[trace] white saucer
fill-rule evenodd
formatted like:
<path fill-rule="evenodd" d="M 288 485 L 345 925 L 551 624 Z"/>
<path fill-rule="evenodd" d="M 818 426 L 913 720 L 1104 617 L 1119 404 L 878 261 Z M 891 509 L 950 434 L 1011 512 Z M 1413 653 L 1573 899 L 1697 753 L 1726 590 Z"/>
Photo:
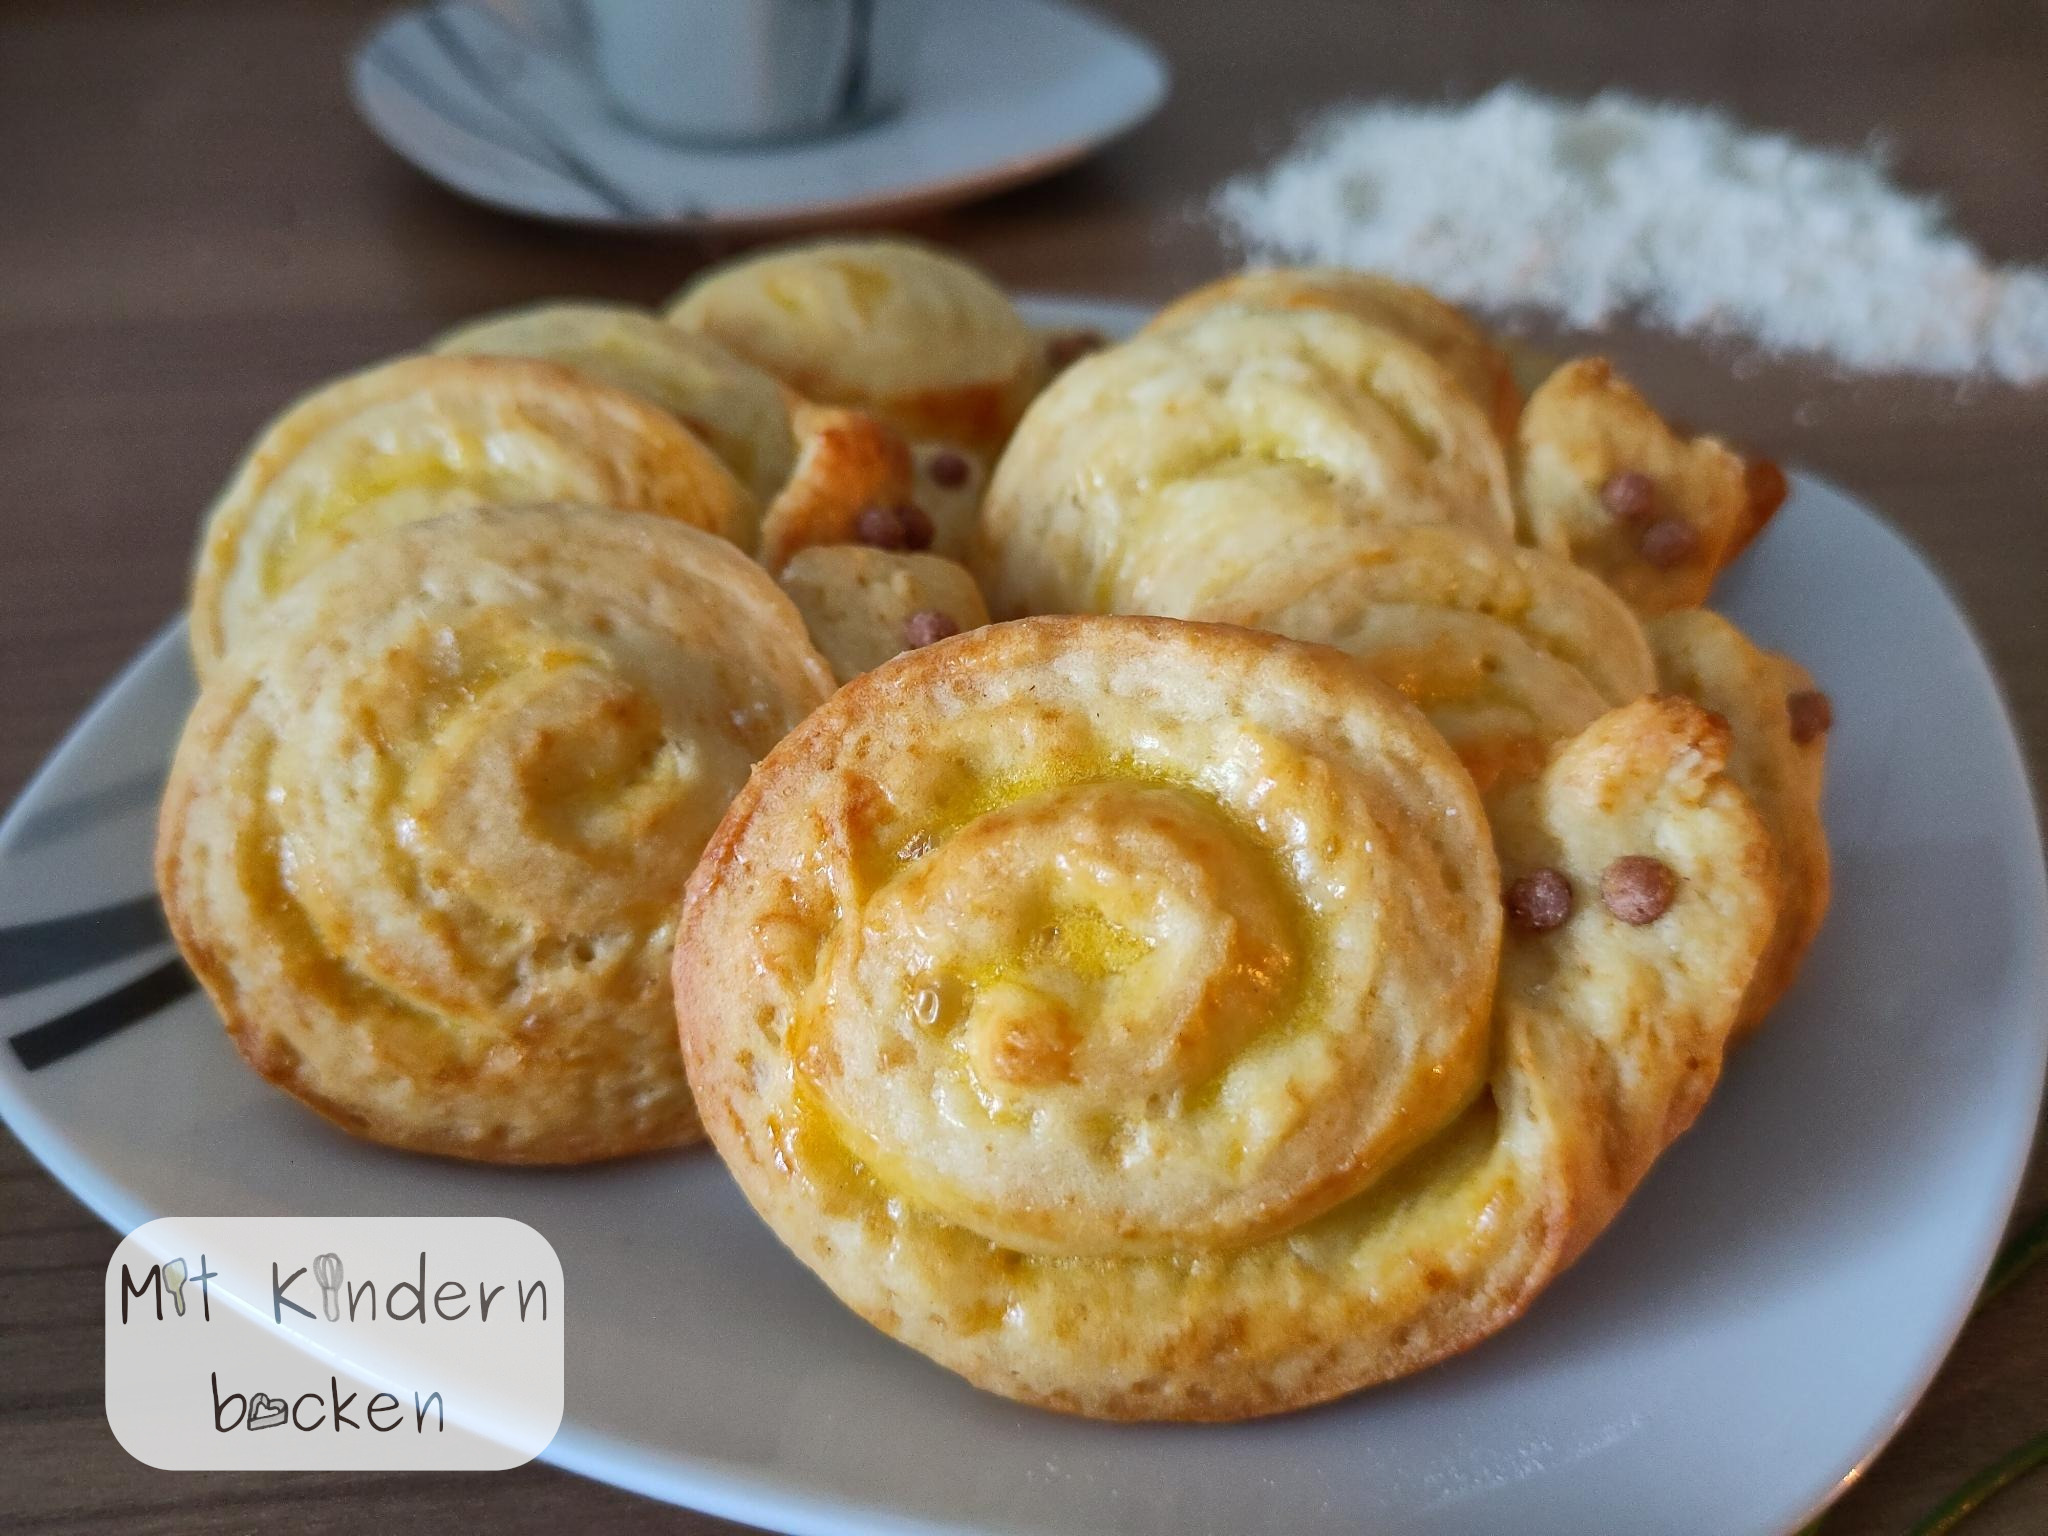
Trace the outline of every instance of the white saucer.
<path fill-rule="evenodd" d="M 2037 1120 L 2048 1034 L 2048 900 L 2036 821 L 2015 736 L 1981 651 L 1935 575 L 1875 514 L 1817 480 L 1797 475 L 1783 512 L 1722 583 L 1716 602 L 1758 637 L 1808 663 L 1835 700 L 1826 809 L 1836 861 L 1835 904 L 1797 987 L 1729 1067 L 1713 1101 L 1582 1261 L 1503 1335 L 1434 1370 L 1308 1413 L 1234 1426 L 1115 1426 L 1061 1418 L 980 1393 L 856 1319 L 773 1239 L 708 1150 L 569 1171 L 491 1168 L 402 1155 L 349 1139 L 251 1074 L 174 958 L 151 892 L 151 832 L 160 780 L 193 690 L 181 623 L 147 649 L 76 728 L 0 825 L 0 1117 L 51 1172 L 118 1230 L 167 1214 L 492 1215 L 523 1219 L 550 1239 L 564 1264 L 570 1312 L 567 1415 L 546 1458 L 585 1475 L 760 1526 L 818 1536 L 1290 1533 L 1294 1536 L 1783 1536 L 1865 1467 L 1923 1391 L 1967 1316 L 2008 1215 Z M 1128 331 L 1144 317 L 1128 308 L 1033 302 L 1034 323 Z"/>
<path fill-rule="evenodd" d="M 442 1 L 393 15 L 372 31 L 352 60 L 351 83 L 358 109 L 383 140 L 414 166 L 457 192 L 506 211 L 568 222 L 656 229 L 777 228 L 897 215 L 968 199 L 1039 177 L 1077 160 L 1144 121 L 1165 99 L 1169 74 L 1159 55 L 1135 35 L 1061 0 L 944 0 L 932 5 L 904 107 L 884 119 L 833 137 L 752 148 L 702 149 L 657 139 L 618 118 L 589 68 L 555 38 L 538 0 L 484 4 Z"/>

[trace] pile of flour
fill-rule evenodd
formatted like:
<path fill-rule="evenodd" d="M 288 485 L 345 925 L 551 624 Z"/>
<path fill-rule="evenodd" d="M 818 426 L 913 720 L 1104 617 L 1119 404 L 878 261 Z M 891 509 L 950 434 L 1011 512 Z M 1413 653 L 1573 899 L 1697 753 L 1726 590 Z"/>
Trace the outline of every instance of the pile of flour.
<path fill-rule="evenodd" d="M 1625 315 L 1671 330 L 1742 338 L 1767 351 L 1819 353 L 1852 371 L 1995 375 L 2017 383 L 2048 379 L 2048 267 L 1996 267 L 1951 228 L 1943 205 L 1892 185 L 1881 154 L 1826 152 L 1778 135 L 1747 132 L 1722 114 L 1608 94 L 1579 105 L 1506 85 L 1468 106 L 1363 105 L 1333 111 L 1271 169 L 1224 185 L 1213 209 L 1228 231 L 1257 259 L 1342 264 L 1389 272 L 1481 310 L 1547 309 L 1577 328 L 1594 328 Z"/>

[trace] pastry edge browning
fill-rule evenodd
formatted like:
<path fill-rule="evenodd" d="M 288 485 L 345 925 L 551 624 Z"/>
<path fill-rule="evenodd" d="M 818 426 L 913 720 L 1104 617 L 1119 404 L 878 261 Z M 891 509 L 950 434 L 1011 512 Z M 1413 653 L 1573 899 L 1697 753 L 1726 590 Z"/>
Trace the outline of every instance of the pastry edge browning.
<path fill-rule="evenodd" d="M 1745 459 L 1718 437 L 1689 435 L 1672 426 L 1606 357 L 1580 357 L 1560 365 L 1533 391 L 1521 416 L 1510 458 L 1521 541 L 1568 557 L 1600 576 L 1644 617 L 1703 604 L 1720 574 L 1764 529 L 1784 498 L 1783 477 L 1769 461 Z M 1652 483 L 1654 507 L 1634 522 L 1603 504 L 1603 489 L 1613 477 L 1631 473 Z M 1652 541 L 1667 528 L 1682 528 L 1687 536 L 1659 552 Z"/>
<path fill-rule="evenodd" d="M 1795 981 L 1824 922 L 1832 896 L 1831 854 L 1820 810 L 1828 739 L 1824 731 L 1810 740 L 1799 741 L 1789 718 L 1789 699 L 1815 685 L 1814 677 L 1794 659 L 1757 646 L 1736 625 L 1710 610 L 1692 609 L 1659 616 L 1645 626 L 1656 655 L 1661 685 L 1689 697 L 1728 722 L 1734 741 L 1730 770 L 1765 819 L 1777 853 L 1784 894 L 1775 931 L 1751 981 L 1735 1031 L 1738 1043 L 1754 1034 Z"/>
<path fill-rule="evenodd" d="M 908 445 L 892 430 L 864 411 L 791 399 L 792 427 L 798 445 L 796 463 L 787 481 L 766 510 L 761 524 L 759 560 L 775 576 L 797 552 L 815 546 L 857 542 L 858 515 L 869 505 L 888 505 L 909 500 L 914 490 L 914 465 Z"/>

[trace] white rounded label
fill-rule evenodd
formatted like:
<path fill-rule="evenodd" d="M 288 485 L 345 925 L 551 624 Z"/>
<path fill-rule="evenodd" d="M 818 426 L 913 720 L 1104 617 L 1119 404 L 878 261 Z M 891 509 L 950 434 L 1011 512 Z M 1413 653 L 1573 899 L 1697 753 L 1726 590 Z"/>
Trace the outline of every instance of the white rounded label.
<path fill-rule="evenodd" d="M 564 1400 L 564 1289 L 561 1263 L 549 1242 L 525 1223 L 503 1218 L 172 1218 L 152 1221 L 122 1239 L 106 1269 L 106 1413 L 115 1435 L 131 1456 L 163 1469 L 504 1469 L 524 1464 L 545 1449 L 560 1426 Z"/>

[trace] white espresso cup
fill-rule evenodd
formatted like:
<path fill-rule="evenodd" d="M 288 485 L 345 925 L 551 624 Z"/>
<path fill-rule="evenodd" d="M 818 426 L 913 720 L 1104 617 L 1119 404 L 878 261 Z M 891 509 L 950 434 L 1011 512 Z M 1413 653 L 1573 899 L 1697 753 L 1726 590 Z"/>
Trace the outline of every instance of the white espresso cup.
<path fill-rule="evenodd" d="M 926 0 L 583 0 L 582 13 L 594 67 L 615 108 L 636 126 L 666 137 L 703 143 L 739 144 L 823 135 L 869 121 L 900 106 L 911 72 Z"/>

